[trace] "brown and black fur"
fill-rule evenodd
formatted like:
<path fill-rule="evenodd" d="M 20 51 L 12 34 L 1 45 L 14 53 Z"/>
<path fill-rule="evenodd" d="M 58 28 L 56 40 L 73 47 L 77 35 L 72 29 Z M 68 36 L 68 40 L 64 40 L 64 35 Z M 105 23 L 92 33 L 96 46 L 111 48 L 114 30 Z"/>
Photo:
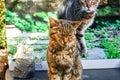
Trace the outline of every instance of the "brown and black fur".
<path fill-rule="evenodd" d="M 64 19 L 72 21 L 76 21 L 83 20 L 81 21 L 85 23 L 86 24 L 79 25 L 79 26 L 77 30 L 76 36 L 78 41 L 79 41 L 78 50 L 79 48 L 80 53 L 87 53 L 87 49 L 84 37 L 84 33 L 87 28 L 93 24 L 91 23 L 93 23 L 97 8 L 100 1 L 101 0 L 61 0 L 61 2 L 58 6 L 59 10 L 58 8 L 58 18 L 60 19 Z M 81 31 L 81 27 L 84 27 L 84 30 Z"/>
<path fill-rule="evenodd" d="M 76 30 L 77 28 L 80 23 L 79 21 L 75 21 L 71 22 L 73 21 L 61 20 L 55 20 L 52 18 L 50 18 L 50 40 L 48 45 L 47 54 L 48 71 L 48 75 L 50 80 L 81 80 L 82 70 L 82 65 L 80 61 L 79 55 L 77 49 L 77 40 L 75 34 L 76 34 Z"/>

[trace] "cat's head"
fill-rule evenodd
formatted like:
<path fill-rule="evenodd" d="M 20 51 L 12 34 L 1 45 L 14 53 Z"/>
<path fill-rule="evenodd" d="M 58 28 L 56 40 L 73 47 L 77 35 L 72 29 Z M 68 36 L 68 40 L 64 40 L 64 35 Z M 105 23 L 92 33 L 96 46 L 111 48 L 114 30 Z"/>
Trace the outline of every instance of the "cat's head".
<path fill-rule="evenodd" d="M 99 4 L 100 0 L 79 0 L 79 3 L 82 11 L 86 11 L 84 12 L 89 13 L 95 12 Z"/>
<path fill-rule="evenodd" d="M 80 21 L 75 21 L 61 20 L 63 19 L 59 20 L 56 20 L 50 17 L 49 19 L 50 23 L 50 38 L 51 38 L 55 41 L 61 46 L 63 46 L 68 43 L 75 40 L 76 29 L 77 29 L 80 23 Z"/>

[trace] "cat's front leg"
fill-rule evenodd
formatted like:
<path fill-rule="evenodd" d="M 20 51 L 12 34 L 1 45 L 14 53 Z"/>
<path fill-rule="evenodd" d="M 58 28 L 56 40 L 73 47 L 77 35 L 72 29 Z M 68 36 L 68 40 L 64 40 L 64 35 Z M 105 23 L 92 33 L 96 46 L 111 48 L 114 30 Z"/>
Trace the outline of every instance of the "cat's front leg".
<path fill-rule="evenodd" d="M 80 54 L 84 57 L 86 56 L 87 52 L 86 41 L 85 43 L 84 35 L 80 33 L 78 34 L 77 32 L 76 36 L 78 41 L 78 46 L 77 46 Z"/>
<path fill-rule="evenodd" d="M 48 72 L 49 80 L 61 80 L 61 77 L 56 69 L 51 67 L 52 68 L 48 68 Z"/>
<path fill-rule="evenodd" d="M 74 65 L 69 64 L 67 66 L 66 64 L 65 72 L 63 78 L 63 80 L 71 80 L 72 74 L 72 66 Z"/>
<path fill-rule="evenodd" d="M 57 74 L 52 74 L 50 80 L 61 80 L 60 76 Z"/>
<path fill-rule="evenodd" d="M 84 36 L 81 38 L 80 46 L 81 44 L 81 53 L 84 55 L 82 56 L 86 56 L 87 52 L 87 48 Z"/>
<path fill-rule="evenodd" d="M 63 76 L 63 80 L 71 80 L 72 73 L 68 73 Z"/>
<path fill-rule="evenodd" d="M 80 61 L 79 57 L 77 57 L 75 61 L 75 63 L 72 70 L 72 75 L 71 80 L 82 80 L 82 77 L 83 67 Z"/>

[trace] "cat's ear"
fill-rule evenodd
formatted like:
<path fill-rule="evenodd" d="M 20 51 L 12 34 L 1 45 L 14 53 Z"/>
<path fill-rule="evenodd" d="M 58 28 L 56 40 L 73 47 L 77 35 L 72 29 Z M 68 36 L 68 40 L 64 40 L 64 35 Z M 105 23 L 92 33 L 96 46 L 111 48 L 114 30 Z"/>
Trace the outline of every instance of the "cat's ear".
<path fill-rule="evenodd" d="M 78 27 L 81 23 L 81 21 L 72 21 L 71 23 L 74 28 L 78 28 Z"/>
<path fill-rule="evenodd" d="M 49 17 L 50 28 L 57 26 L 59 22 L 58 21 L 58 20 L 53 19 L 55 18 Z"/>

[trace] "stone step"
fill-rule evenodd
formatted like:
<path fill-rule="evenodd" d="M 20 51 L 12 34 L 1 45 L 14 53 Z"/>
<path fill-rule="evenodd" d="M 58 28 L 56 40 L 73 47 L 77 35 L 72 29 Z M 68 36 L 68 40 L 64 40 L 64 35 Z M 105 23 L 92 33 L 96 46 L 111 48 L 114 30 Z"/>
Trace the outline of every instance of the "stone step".
<path fill-rule="evenodd" d="M 43 44 L 48 44 L 49 40 L 29 40 L 29 42 L 28 40 L 26 44 L 32 44 L 36 45 Z"/>
<path fill-rule="evenodd" d="M 43 44 L 47 45 L 49 42 L 49 40 L 29 40 L 25 41 L 25 44 L 29 44 L 28 45 L 30 44 L 31 45 L 43 45 Z M 14 44 L 12 45 L 17 44 L 20 42 L 16 41 L 10 41 L 9 44 Z"/>
<path fill-rule="evenodd" d="M 107 58 L 105 54 L 104 49 L 96 47 L 92 49 L 89 49 L 88 52 L 88 58 L 86 59 L 93 60 L 102 59 L 106 59 Z"/>
<path fill-rule="evenodd" d="M 32 37 L 38 37 L 36 36 L 45 37 L 49 35 L 46 33 L 34 32 L 36 33 L 31 33 L 27 32 L 29 33 L 25 32 L 22 32 L 17 28 L 13 25 L 6 25 L 6 34 L 8 38 L 11 37 L 24 37 L 22 38 L 27 37 L 25 38 L 29 37 L 27 38 Z"/>

